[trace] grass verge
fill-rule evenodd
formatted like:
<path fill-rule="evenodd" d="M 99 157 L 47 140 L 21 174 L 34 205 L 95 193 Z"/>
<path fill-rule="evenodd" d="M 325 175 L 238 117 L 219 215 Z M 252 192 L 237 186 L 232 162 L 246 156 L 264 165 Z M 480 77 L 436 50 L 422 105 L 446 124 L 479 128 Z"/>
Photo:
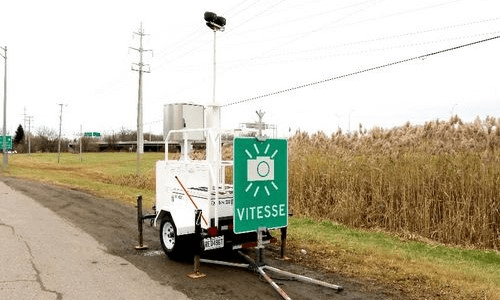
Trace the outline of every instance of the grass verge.
<path fill-rule="evenodd" d="M 10 156 L 8 170 L 3 173 L 7 176 L 23 178 L 81 190 L 100 197 L 115 199 L 131 205 L 135 203 L 137 194 L 143 195 L 145 207 L 151 207 L 154 201 L 155 180 L 154 175 L 155 162 L 164 158 L 164 153 L 148 153 L 141 156 L 140 167 L 140 173 L 136 174 L 137 157 L 135 153 L 87 153 L 81 156 L 74 154 L 62 153 L 58 163 L 57 154 L 49 153 L 36 153 L 29 156 L 24 154 L 18 154 Z"/>
<path fill-rule="evenodd" d="M 412 299 L 500 299 L 500 253 L 490 250 L 466 249 L 456 248 L 430 242 L 415 241 L 413 236 L 406 237 L 398 237 L 387 233 L 354 229 L 327 221 L 314 221 L 310 219 L 290 217 L 289 221 L 288 238 L 288 246 L 292 258 L 297 262 L 316 268 L 320 266 L 327 271 L 339 273 L 349 277 L 361 278 L 392 286 L 396 289 L 406 292 Z"/>

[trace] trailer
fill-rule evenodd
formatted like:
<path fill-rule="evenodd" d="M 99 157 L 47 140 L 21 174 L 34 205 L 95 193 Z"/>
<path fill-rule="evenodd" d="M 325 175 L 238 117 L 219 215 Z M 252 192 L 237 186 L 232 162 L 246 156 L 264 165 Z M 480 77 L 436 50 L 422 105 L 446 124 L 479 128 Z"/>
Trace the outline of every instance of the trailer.
<path fill-rule="evenodd" d="M 266 274 L 265 270 L 301 281 L 319 285 L 341 291 L 341 286 L 284 271 L 267 265 L 264 260 L 264 245 L 277 241 L 270 233 L 271 229 L 281 229 L 281 258 L 286 259 L 285 250 L 288 221 L 288 158 L 287 141 L 283 139 L 268 139 L 261 133 L 265 127 L 262 121 L 263 111 L 256 111 L 259 117 L 257 137 L 243 137 L 242 131 L 224 131 L 219 128 L 220 116 L 220 106 L 203 107 L 205 119 L 205 128 L 188 128 L 182 107 L 174 109 L 169 107 L 164 110 L 174 121 L 166 120 L 180 128 L 167 128 L 165 142 L 165 159 L 156 162 L 156 185 L 155 214 L 142 215 L 142 195 L 137 198 L 139 241 L 138 250 L 148 249 L 143 243 L 142 230 L 142 221 L 149 218 L 156 227 L 159 223 L 159 236 L 162 248 L 169 258 L 194 257 L 194 272 L 188 276 L 193 279 L 206 276 L 199 270 L 200 262 L 247 269 L 257 271 L 279 294 L 284 299 L 292 299 Z M 225 249 L 237 251 L 247 263 L 237 263 L 199 258 L 205 252 L 217 249 Z M 206 151 L 203 159 L 195 159 L 189 156 L 194 142 L 200 142 L 201 138 L 206 144 Z M 170 142 L 180 143 L 181 152 L 177 159 L 171 159 L 168 151 Z M 224 160 L 221 151 L 223 144 L 232 144 L 233 152 L 232 159 Z M 255 248 L 255 260 L 240 250 L 246 248 Z M 188 108 L 189 115 L 193 113 L 193 107 Z M 192 105 L 183 103 L 174 105 Z"/>
<path fill-rule="evenodd" d="M 257 232 L 235 233 L 233 229 L 234 217 L 234 187 L 232 183 L 233 160 L 223 160 L 221 150 L 223 145 L 231 144 L 234 137 L 242 135 L 242 131 L 228 130 L 221 130 L 217 126 L 208 128 L 189 128 L 188 118 L 183 116 L 182 107 L 187 108 L 190 116 L 198 106 L 183 103 L 165 107 L 166 120 L 172 125 L 180 122 L 174 118 L 181 119 L 181 129 L 166 128 L 165 149 L 169 148 L 169 143 L 179 143 L 182 147 L 179 159 L 171 159 L 167 149 L 164 160 L 156 162 L 156 174 L 155 225 L 159 224 L 159 229 L 161 245 L 165 253 L 171 258 L 194 254 L 201 243 L 201 252 L 224 248 L 234 250 L 257 246 Z M 190 151 L 193 143 L 198 142 L 203 138 L 206 144 L 206 153 L 204 159 L 194 159 L 190 157 Z M 262 237 L 262 242 L 266 244 L 276 241 L 266 229 Z M 196 211 L 201 212 L 199 216 L 200 232 L 196 232 Z"/>

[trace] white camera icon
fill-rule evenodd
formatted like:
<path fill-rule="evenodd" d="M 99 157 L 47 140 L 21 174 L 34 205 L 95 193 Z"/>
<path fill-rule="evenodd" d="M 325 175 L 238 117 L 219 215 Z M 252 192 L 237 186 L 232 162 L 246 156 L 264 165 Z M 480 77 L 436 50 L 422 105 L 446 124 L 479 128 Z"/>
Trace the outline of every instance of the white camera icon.
<path fill-rule="evenodd" d="M 270 159 L 270 157 L 263 156 L 259 156 L 255 159 L 247 161 L 247 181 L 267 181 L 274 180 L 274 161 Z"/>

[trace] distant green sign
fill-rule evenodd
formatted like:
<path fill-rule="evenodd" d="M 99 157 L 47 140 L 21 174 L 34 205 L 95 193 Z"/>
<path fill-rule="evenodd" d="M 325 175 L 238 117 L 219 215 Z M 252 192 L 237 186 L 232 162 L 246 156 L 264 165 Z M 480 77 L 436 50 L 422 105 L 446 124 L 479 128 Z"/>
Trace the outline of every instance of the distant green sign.
<path fill-rule="evenodd" d="M 255 138 L 236 137 L 234 141 L 234 215 L 233 220 L 235 233 L 255 232 L 262 228 L 272 229 L 286 227 L 288 223 L 288 163 L 287 140 L 283 139 L 267 139 L 261 142 Z"/>
<path fill-rule="evenodd" d="M 8 150 L 12 150 L 12 136 L 6 136 L 6 149 Z M 0 150 L 4 151 L 3 150 L 3 146 L 4 136 L 0 136 Z"/>
<path fill-rule="evenodd" d="M 89 137 L 100 137 L 100 133 L 98 132 L 86 132 L 85 131 L 84 136 Z"/>

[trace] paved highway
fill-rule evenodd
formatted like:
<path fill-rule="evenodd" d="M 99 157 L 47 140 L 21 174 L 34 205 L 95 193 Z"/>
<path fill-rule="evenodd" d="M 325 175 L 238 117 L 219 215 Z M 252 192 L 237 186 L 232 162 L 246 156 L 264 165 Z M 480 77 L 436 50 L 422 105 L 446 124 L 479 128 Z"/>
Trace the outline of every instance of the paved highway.
<path fill-rule="evenodd" d="M 106 248 L 89 235 L 30 198 L 0 182 L 0 299 L 189 299 L 188 297 L 169 286 L 158 283 L 124 259 L 107 253 Z"/>

